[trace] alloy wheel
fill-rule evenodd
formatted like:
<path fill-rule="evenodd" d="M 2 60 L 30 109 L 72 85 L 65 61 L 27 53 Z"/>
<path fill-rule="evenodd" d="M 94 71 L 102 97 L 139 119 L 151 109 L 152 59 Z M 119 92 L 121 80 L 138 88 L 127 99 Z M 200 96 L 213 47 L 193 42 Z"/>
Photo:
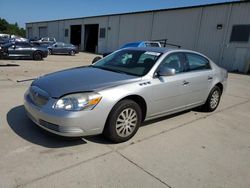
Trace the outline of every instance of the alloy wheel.
<path fill-rule="evenodd" d="M 215 109 L 217 106 L 219 102 L 220 96 L 220 94 L 218 90 L 215 90 L 212 95 L 210 101 L 210 107 L 213 109 Z"/>
<path fill-rule="evenodd" d="M 132 134 L 136 127 L 138 121 L 138 117 L 137 113 L 134 109 L 130 108 L 126 108 L 119 114 L 117 119 L 116 122 L 116 130 L 117 134 L 121 137 L 127 137 Z"/>

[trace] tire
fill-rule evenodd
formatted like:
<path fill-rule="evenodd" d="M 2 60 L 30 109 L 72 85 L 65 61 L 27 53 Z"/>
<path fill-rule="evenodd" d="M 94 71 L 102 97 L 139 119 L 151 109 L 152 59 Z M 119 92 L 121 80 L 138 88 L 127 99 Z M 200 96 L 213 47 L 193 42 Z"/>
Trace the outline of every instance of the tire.
<path fill-rule="evenodd" d="M 202 107 L 203 110 L 207 112 L 213 112 L 218 106 L 219 105 L 222 92 L 220 88 L 217 86 L 216 86 L 211 90 L 206 102 Z"/>
<path fill-rule="evenodd" d="M 52 55 L 52 49 L 48 49 L 48 54 L 51 55 Z"/>
<path fill-rule="evenodd" d="M 33 57 L 33 59 L 39 61 L 43 59 L 42 56 L 43 55 L 39 52 L 34 52 Z"/>
<path fill-rule="evenodd" d="M 93 64 L 98 61 L 102 59 L 102 58 L 98 56 L 96 57 L 92 60 L 92 64 Z"/>
<path fill-rule="evenodd" d="M 72 49 L 69 53 L 69 55 L 74 56 L 75 55 L 75 51 L 73 50 Z"/>
<path fill-rule="evenodd" d="M 127 141 L 135 135 L 141 123 L 142 119 L 142 114 L 140 106 L 135 102 L 132 100 L 122 100 L 115 105 L 111 111 L 108 118 L 103 132 L 104 136 L 110 140 L 115 143 L 119 143 Z"/>

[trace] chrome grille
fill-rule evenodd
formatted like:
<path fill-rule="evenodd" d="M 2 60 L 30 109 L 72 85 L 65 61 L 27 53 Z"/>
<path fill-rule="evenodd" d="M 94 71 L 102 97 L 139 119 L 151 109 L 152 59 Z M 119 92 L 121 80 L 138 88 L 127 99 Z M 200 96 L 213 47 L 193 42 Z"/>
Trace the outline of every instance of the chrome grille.
<path fill-rule="evenodd" d="M 49 94 L 46 92 L 35 86 L 31 86 L 30 89 L 29 96 L 33 103 L 38 106 L 42 106 L 46 104 L 47 104 L 47 103 L 49 99 Z"/>

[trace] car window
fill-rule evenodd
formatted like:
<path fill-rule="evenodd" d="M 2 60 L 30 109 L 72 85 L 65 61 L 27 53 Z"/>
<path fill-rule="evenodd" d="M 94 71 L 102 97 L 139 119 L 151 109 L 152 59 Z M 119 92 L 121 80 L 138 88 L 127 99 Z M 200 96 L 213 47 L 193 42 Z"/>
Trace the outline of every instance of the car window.
<path fill-rule="evenodd" d="M 49 38 L 49 41 L 54 42 L 55 41 L 54 38 Z"/>
<path fill-rule="evenodd" d="M 147 42 L 145 43 L 146 47 L 160 47 L 159 44 L 160 43 L 154 42 Z"/>
<path fill-rule="evenodd" d="M 190 53 L 186 53 L 186 58 L 188 63 L 188 67 L 189 71 L 202 70 L 212 69 L 211 68 L 209 61 L 206 58 L 201 56 L 197 54 Z"/>
<path fill-rule="evenodd" d="M 160 68 L 163 67 L 171 69 L 175 69 L 176 74 L 179 73 L 184 72 L 184 54 L 180 53 L 173 53 L 175 54 L 171 54 L 166 57 L 162 62 L 160 66 Z"/>
<path fill-rule="evenodd" d="M 138 61 L 139 65 L 140 63 L 144 63 L 147 58 L 149 62 L 150 60 L 154 61 L 158 58 L 157 57 L 155 54 L 147 53 L 145 53 L 141 55 Z"/>
<path fill-rule="evenodd" d="M 60 43 L 62 42 L 54 44 L 58 46 L 56 47 L 63 47 L 64 45 L 64 43 Z"/>
<path fill-rule="evenodd" d="M 122 46 L 121 48 L 135 47 L 137 47 L 141 44 L 137 42 L 134 43 L 129 43 Z"/>
<path fill-rule="evenodd" d="M 32 46 L 28 43 L 16 43 L 16 47 L 20 47 L 25 48 L 31 47 Z"/>

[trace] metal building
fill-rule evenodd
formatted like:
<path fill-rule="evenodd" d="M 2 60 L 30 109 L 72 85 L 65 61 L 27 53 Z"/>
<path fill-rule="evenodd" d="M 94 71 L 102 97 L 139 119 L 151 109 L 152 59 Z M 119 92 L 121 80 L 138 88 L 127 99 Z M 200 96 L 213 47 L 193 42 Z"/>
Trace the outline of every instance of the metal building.
<path fill-rule="evenodd" d="M 27 38 L 38 38 L 47 36 L 54 37 L 59 41 L 71 43 L 79 46 L 82 51 L 101 53 L 110 52 L 118 48 L 123 44 L 134 41 L 149 40 L 168 39 L 168 42 L 180 45 L 182 48 L 194 50 L 204 53 L 219 65 L 231 71 L 237 71 L 246 73 L 250 71 L 250 2 L 239 1 L 237 2 L 229 2 L 223 3 L 189 7 L 139 12 L 88 17 L 49 21 L 26 23 Z"/>

